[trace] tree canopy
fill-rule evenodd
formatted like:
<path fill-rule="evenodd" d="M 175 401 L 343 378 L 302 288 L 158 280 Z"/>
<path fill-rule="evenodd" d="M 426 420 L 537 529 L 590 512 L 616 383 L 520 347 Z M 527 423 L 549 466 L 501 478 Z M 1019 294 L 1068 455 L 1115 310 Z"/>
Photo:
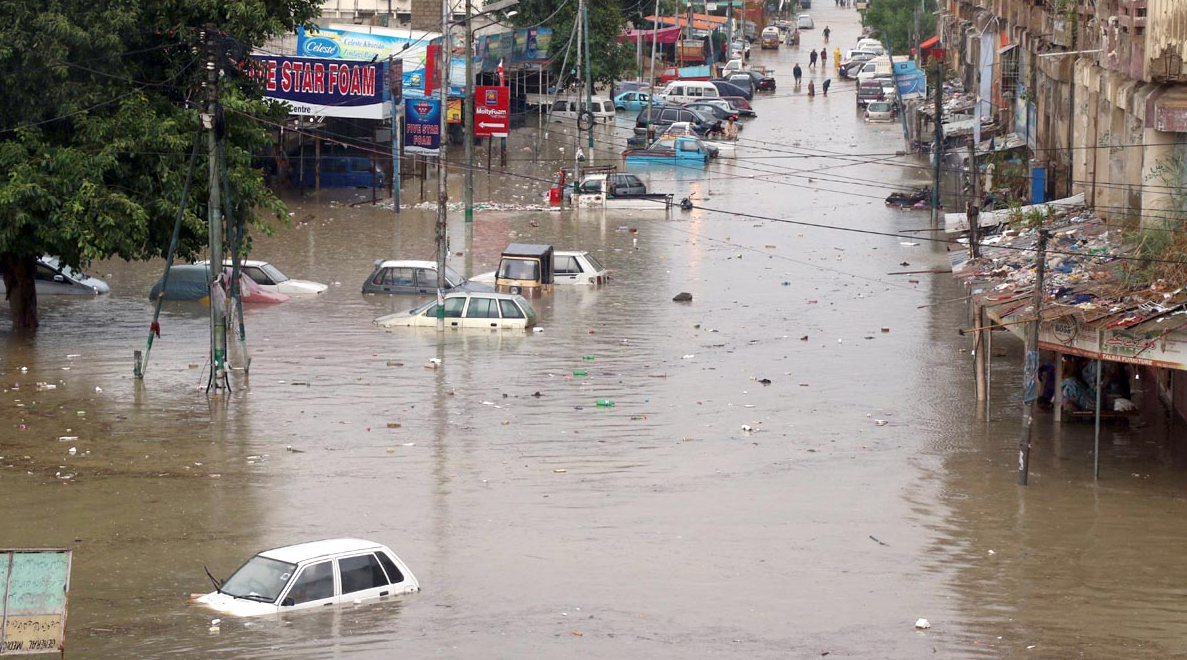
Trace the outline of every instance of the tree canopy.
<path fill-rule="evenodd" d="M 935 14 L 936 10 L 936 0 L 922 0 L 922 7 L 920 0 L 875 0 L 865 11 L 863 17 L 863 25 L 878 30 L 876 37 L 889 44 L 894 55 L 906 55 L 916 46 L 915 23 L 915 11 L 919 10 L 919 24 L 920 42 L 935 34 L 936 24 Z"/>
<path fill-rule="evenodd" d="M 591 76 L 595 83 L 611 84 L 634 67 L 635 50 L 633 45 L 619 43 L 618 38 L 629 19 L 623 0 L 591 0 L 586 3 L 588 7 L 591 71 Z M 514 18 L 517 27 L 542 26 L 553 28 L 552 52 L 554 73 L 564 75 L 567 82 L 572 82 L 571 73 L 575 70 L 577 38 L 572 38 L 578 5 L 577 0 L 570 0 L 558 6 L 556 0 L 521 0 L 516 7 L 518 13 Z M 560 72 L 567 46 L 569 50 L 567 71 Z M 637 7 L 637 3 L 629 2 L 631 8 Z"/>
<path fill-rule="evenodd" d="M 198 125 L 204 67 L 201 39 L 203 24 L 214 24 L 233 51 L 242 55 L 271 37 L 310 23 L 320 12 L 319 0 L 124 0 L 120 2 L 0 0 L 0 89 L 0 201 L 0 259 L 16 329 L 30 329 L 37 325 L 34 296 L 31 309 L 18 308 L 12 297 L 19 278 L 38 255 L 54 254 L 75 267 L 103 258 L 146 259 L 163 255 L 167 250 Z M 261 209 L 283 217 L 284 205 L 262 185 L 261 174 L 250 167 L 250 155 L 268 143 L 267 128 L 240 112 L 281 119 L 286 111 L 262 100 L 260 91 L 246 79 L 228 74 L 220 86 L 226 113 L 226 156 L 235 213 L 251 221 L 262 222 Z M 198 175 L 183 222 L 179 256 L 192 256 L 206 241 L 206 178 Z M 225 69 L 233 74 L 235 64 L 228 60 Z"/>

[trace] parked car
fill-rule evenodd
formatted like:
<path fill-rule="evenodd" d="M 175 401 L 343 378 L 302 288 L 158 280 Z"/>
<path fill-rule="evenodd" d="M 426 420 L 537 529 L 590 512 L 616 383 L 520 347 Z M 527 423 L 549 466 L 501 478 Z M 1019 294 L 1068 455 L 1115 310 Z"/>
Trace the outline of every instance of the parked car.
<path fill-rule="evenodd" d="M 760 91 L 775 91 L 776 87 L 776 82 L 774 77 L 766 75 L 753 69 L 746 69 L 740 73 L 748 75 L 751 79 L 754 89 Z"/>
<path fill-rule="evenodd" d="M 643 81 L 618 81 L 615 85 L 613 91 L 612 96 L 616 98 L 620 95 L 627 92 L 649 92 L 651 88 L 651 83 Z"/>
<path fill-rule="evenodd" d="M 155 282 L 150 291 L 149 297 L 153 302 L 160 298 L 167 300 L 194 301 L 209 304 L 211 275 L 209 264 L 196 265 L 175 265 L 169 269 L 167 282 L 164 274 Z M 261 303 L 277 303 L 289 300 L 289 295 L 264 290 L 241 271 L 239 281 L 239 289 L 242 302 L 250 304 Z M 230 280 L 231 269 L 224 269 L 225 276 L 224 285 Z"/>
<path fill-rule="evenodd" d="M 859 82 L 856 97 L 856 105 L 860 108 L 874 101 L 884 101 L 885 97 L 881 82 L 876 80 L 867 80 Z"/>
<path fill-rule="evenodd" d="M 676 105 L 658 108 L 644 109 L 636 118 L 636 128 L 646 128 L 649 124 L 660 132 L 665 128 L 673 123 L 683 121 L 692 123 L 699 132 L 707 131 L 716 121 L 695 110 Z"/>
<path fill-rule="evenodd" d="M 857 51 L 849 58 L 843 60 L 838 71 L 841 76 L 845 78 L 856 78 L 858 73 L 865 64 L 877 56 L 872 53 L 864 51 Z"/>
<path fill-rule="evenodd" d="M 867 104 L 865 114 L 865 120 L 869 122 L 888 122 L 893 120 L 894 112 L 894 107 L 892 103 L 885 101 L 872 101 Z"/>
<path fill-rule="evenodd" d="M 567 119 L 577 119 L 578 109 L 586 110 L 586 98 L 576 99 L 571 97 L 559 99 L 553 102 L 549 114 L 551 121 Z M 613 121 L 615 114 L 615 107 L 613 101 L 600 96 L 594 95 L 592 99 L 591 112 L 596 120 L 606 122 Z"/>
<path fill-rule="evenodd" d="M 698 138 L 705 149 L 709 152 L 710 158 L 718 158 L 724 153 L 729 157 L 736 157 L 736 149 L 734 143 L 730 142 L 716 141 L 708 141 L 702 138 L 692 130 L 691 126 L 686 122 L 678 122 L 668 127 L 660 138 L 662 140 L 681 136 Z"/>
<path fill-rule="evenodd" d="M 465 291 L 448 294 L 444 299 L 445 327 L 454 329 L 513 330 L 524 330 L 535 325 L 537 318 L 535 310 L 525 298 L 516 294 Z M 388 315 L 375 319 L 374 324 L 383 327 L 437 327 L 437 301 L 432 301 L 408 311 Z"/>
<path fill-rule="evenodd" d="M 362 293 L 385 294 L 409 294 L 430 295 L 436 293 L 438 284 L 437 263 L 433 261 L 421 260 L 375 260 L 375 268 L 362 287 Z M 489 286 L 469 280 L 447 265 L 445 271 L 446 292 L 461 290 L 470 291 L 493 291 Z"/>
<path fill-rule="evenodd" d="M 749 101 L 741 97 L 727 96 L 719 98 L 731 104 L 734 110 L 741 117 L 756 117 L 757 113 L 753 109 Z"/>
<path fill-rule="evenodd" d="M 38 258 L 34 275 L 35 292 L 38 296 L 47 295 L 97 295 L 111 292 L 106 282 L 65 265 L 59 258 L 47 255 Z M 0 279 L 0 294 L 5 293 L 6 289 L 2 276 Z"/>
<path fill-rule="evenodd" d="M 730 48 L 730 58 L 749 59 L 751 52 L 751 44 L 747 39 L 733 41 Z"/>
<path fill-rule="evenodd" d="M 883 77 L 879 76 L 873 79 L 876 80 L 882 85 L 885 99 L 893 103 L 897 100 L 898 97 L 897 86 L 892 76 Z"/>
<path fill-rule="evenodd" d="M 593 284 L 598 285 L 608 282 L 609 276 L 607 271 L 598 259 L 589 251 L 556 250 L 553 254 L 553 278 L 555 284 Z M 472 280 L 487 283 L 494 283 L 498 271 L 491 271 L 486 273 L 475 276 Z M 646 186 L 638 193 L 638 186 L 632 186 L 632 194 L 647 194 Z M 634 174 L 627 174 L 637 179 Z"/>
<path fill-rule="evenodd" d="M 240 265 L 242 273 L 255 282 L 262 290 L 290 295 L 297 295 L 320 294 L 328 288 L 326 284 L 304 280 L 298 280 L 290 278 L 270 263 L 257 260 L 242 260 Z M 224 268 L 233 268 L 233 261 L 228 259 L 224 261 Z M 195 265 L 208 265 L 208 260 L 200 260 Z"/>
<path fill-rule="evenodd" d="M 762 30 L 760 44 L 761 49 L 778 49 L 780 44 L 780 35 L 778 27 L 771 25 Z"/>
<path fill-rule="evenodd" d="M 753 94 L 756 90 L 753 79 L 750 75 L 744 72 L 736 72 L 728 75 L 726 79 L 731 84 L 745 90 L 753 96 Z"/>
<path fill-rule="evenodd" d="M 627 172 L 618 172 L 607 175 L 591 175 L 584 180 L 579 188 L 581 192 L 600 191 L 603 187 L 601 183 L 590 179 L 595 176 L 601 176 L 609 180 L 606 185 L 608 194 L 615 196 L 625 196 L 643 194 L 647 193 L 646 185 L 636 174 Z"/>
<path fill-rule="evenodd" d="M 812 17 L 807 14 L 800 14 L 797 18 L 797 27 L 801 30 L 814 29 L 814 23 Z"/>
<path fill-rule="evenodd" d="M 638 91 L 627 91 L 615 97 L 614 101 L 615 109 L 621 111 L 636 112 L 651 105 L 652 107 L 665 105 L 663 99 L 658 96 L 652 97 L 651 93 Z"/>
<path fill-rule="evenodd" d="M 719 105 L 706 101 L 685 104 L 686 108 L 699 112 L 715 120 L 723 122 L 730 118 L 738 119 L 738 114 L 731 109 L 728 103 L 723 102 Z"/>
<path fill-rule="evenodd" d="M 222 583 L 214 579 L 216 591 L 203 595 L 196 602 L 226 615 L 246 617 L 313 609 L 338 603 L 372 602 L 397 595 L 419 591 L 419 583 L 406 564 L 386 546 L 361 539 L 338 538 L 293 545 L 264 551 L 252 557 Z"/>
<path fill-rule="evenodd" d="M 305 187 L 310 188 L 317 186 L 320 173 L 320 188 L 383 188 L 385 181 L 385 172 L 381 169 L 376 169 L 371 157 L 336 155 L 323 155 L 320 160 L 320 167 L 315 167 L 317 160 L 312 156 L 307 156 L 303 174 L 299 163 L 300 157 L 295 158 L 290 177 L 294 186 L 303 181 Z"/>
<path fill-rule="evenodd" d="M 753 91 L 748 88 L 743 88 L 733 84 L 725 79 L 713 79 L 708 82 L 713 84 L 718 90 L 720 97 L 726 97 L 731 96 L 740 97 L 748 101 L 753 99 Z"/>

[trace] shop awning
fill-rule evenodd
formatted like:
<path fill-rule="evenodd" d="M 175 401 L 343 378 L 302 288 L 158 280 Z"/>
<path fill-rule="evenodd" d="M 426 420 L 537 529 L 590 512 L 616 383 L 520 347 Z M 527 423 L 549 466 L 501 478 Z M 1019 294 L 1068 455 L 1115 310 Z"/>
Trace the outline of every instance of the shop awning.
<path fill-rule="evenodd" d="M 673 44 L 681 38 L 682 31 L 680 27 L 668 27 L 655 30 L 626 30 L 619 38 L 619 42 L 626 42 L 635 43 L 638 41 L 645 43 L 651 43 L 654 37 L 656 43 L 667 44 Z"/>
<path fill-rule="evenodd" d="M 937 35 L 930 38 L 920 44 L 920 50 L 927 50 L 938 46 L 941 38 Z"/>
<path fill-rule="evenodd" d="M 712 30 L 724 25 L 727 20 L 723 17 L 695 13 L 691 15 L 693 29 L 708 30 Z M 666 25 L 674 25 L 685 28 L 689 27 L 689 14 L 684 14 L 676 17 L 668 16 L 657 17 L 655 16 L 647 16 L 645 20 Z"/>

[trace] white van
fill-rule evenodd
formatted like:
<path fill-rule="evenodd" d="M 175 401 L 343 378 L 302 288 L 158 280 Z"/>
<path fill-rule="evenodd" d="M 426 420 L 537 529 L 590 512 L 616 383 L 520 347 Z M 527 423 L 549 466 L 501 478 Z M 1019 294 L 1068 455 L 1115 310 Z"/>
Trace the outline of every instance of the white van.
<path fill-rule="evenodd" d="M 553 122 L 562 119 L 577 119 L 578 109 L 586 110 L 586 100 L 569 97 L 555 100 L 549 114 Z M 613 121 L 616 116 L 614 102 L 601 96 L 593 95 L 592 100 L 592 107 L 591 111 L 596 121 L 607 122 Z"/>
<path fill-rule="evenodd" d="M 711 83 L 706 81 L 677 80 L 669 83 L 660 94 L 665 103 L 686 103 L 698 101 L 710 98 L 719 98 L 720 94 L 715 86 Z"/>
<path fill-rule="evenodd" d="M 859 84 L 863 81 L 871 79 L 879 75 L 892 75 L 893 71 L 890 58 L 886 56 L 882 56 L 873 59 L 865 63 L 857 74 L 856 78 Z M 895 56 L 894 62 L 904 62 L 909 61 L 908 56 Z"/>
<path fill-rule="evenodd" d="M 881 42 L 875 39 L 870 39 L 860 39 L 857 43 L 855 50 L 865 50 L 872 51 L 880 55 L 885 53 L 884 47 Z"/>

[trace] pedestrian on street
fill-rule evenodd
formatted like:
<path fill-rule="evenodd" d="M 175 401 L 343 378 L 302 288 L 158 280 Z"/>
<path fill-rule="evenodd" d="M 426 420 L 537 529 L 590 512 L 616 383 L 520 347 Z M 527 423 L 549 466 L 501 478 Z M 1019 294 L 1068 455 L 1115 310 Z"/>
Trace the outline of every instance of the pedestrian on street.
<path fill-rule="evenodd" d="M 828 96 L 827 95 L 831 82 L 831 78 L 829 79 L 825 79 L 822 84 L 822 91 L 824 96 Z"/>
<path fill-rule="evenodd" d="M 814 50 L 810 50 L 810 58 L 809 56 L 810 62 L 809 67 L 814 69 L 818 58 L 818 53 Z"/>
<path fill-rule="evenodd" d="M 841 64 L 841 52 L 838 46 L 834 50 L 834 67 L 839 69 Z"/>
<path fill-rule="evenodd" d="M 793 75 L 796 88 L 800 85 L 802 74 L 802 70 L 798 62 L 794 66 L 793 71 Z"/>
<path fill-rule="evenodd" d="M 807 89 L 809 97 L 815 97 L 815 90 L 814 81 L 809 80 L 808 87 Z"/>
<path fill-rule="evenodd" d="M 732 141 L 736 141 L 738 137 L 738 127 L 733 117 L 731 115 L 727 120 L 724 130 L 724 136 L 726 140 Z"/>
<path fill-rule="evenodd" d="M 823 35 L 825 43 L 829 42 L 830 29 L 827 25 L 826 26 L 823 31 Z"/>
<path fill-rule="evenodd" d="M 828 59 L 827 48 L 822 47 L 819 58 L 820 58 L 821 69 L 827 68 Z"/>

